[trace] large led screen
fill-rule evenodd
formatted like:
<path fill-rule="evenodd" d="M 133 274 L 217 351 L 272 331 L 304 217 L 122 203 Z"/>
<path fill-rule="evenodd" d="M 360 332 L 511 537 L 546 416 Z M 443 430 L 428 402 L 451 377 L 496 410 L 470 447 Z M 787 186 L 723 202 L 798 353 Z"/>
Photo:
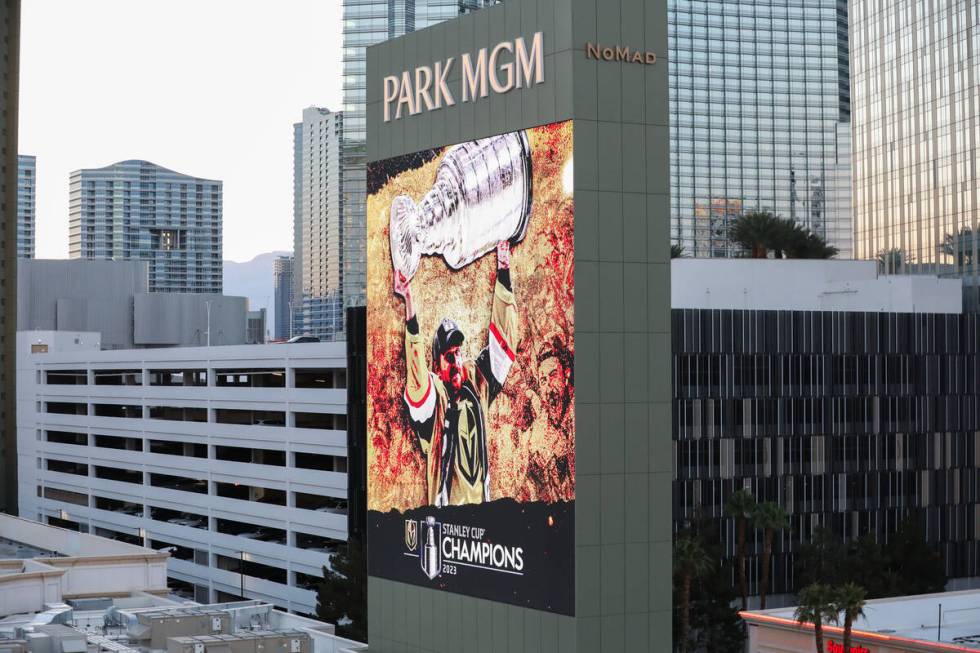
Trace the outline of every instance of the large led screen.
<path fill-rule="evenodd" d="M 574 358 L 573 125 L 567 121 L 384 160 L 369 165 L 367 213 L 368 303 L 368 567 L 373 576 L 569 615 L 574 611 L 574 515 L 575 479 Z"/>

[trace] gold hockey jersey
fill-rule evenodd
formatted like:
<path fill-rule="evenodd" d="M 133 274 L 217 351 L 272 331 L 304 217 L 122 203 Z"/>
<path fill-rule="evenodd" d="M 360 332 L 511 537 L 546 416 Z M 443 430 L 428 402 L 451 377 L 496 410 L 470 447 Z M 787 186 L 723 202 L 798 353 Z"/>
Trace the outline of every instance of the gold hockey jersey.
<path fill-rule="evenodd" d="M 439 506 L 478 503 L 490 500 L 489 491 L 490 474 L 487 451 L 487 416 L 490 406 L 501 390 L 514 360 L 518 337 L 518 328 L 514 292 L 502 283 L 499 272 L 494 291 L 487 345 L 475 360 L 464 362 L 466 378 L 460 391 L 455 396 L 429 367 L 431 353 L 414 320 L 405 327 L 407 377 L 404 397 L 412 425 L 426 458 L 427 499 L 429 505 Z M 503 277 L 509 282 L 509 273 Z"/>

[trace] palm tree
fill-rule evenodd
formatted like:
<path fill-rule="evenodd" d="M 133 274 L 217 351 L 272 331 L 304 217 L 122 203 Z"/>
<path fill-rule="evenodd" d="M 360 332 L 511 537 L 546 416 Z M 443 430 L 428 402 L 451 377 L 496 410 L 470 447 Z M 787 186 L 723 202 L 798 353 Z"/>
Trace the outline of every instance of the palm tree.
<path fill-rule="evenodd" d="M 681 587 L 681 623 L 680 646 L 682 652 L 686 653 L 689 647 L 690 617 L 690 602 L 692 581 L 705 575 L 713 568 L 713 562 L 698 539 L 688 536 L 682 536 L 677 538 L 674 545 L 674 562 L 675 572 L 680 575 Z"/>
<path fill-rule="evenodd" d="M 775 502 L 765 502 L 757 505 L 753 515 L 753 521 L 756 527 L 764 532 L 764 543 L 762 557 L 762 565 L 760 585 L 760 609 L 765 610 L 768 589 L 773 540 L 776 531 L 788 530 L 790 526 L 789 514 Z"/>
<path fill-rule="evenodd" d="M 887 274 L 897 273 L 905 266 L 908 261 L 904 250 L 897 248 L 890 248 L 879 251 L 877 257 L 881 272 Z"/>
<path fill-rule="evenodd" d="M 864 615 L 863 608 L 866 602 L 866 590 L 855 583 L 851 582 L 843 585 L 836 591 L 833 600 L 833 608 L 838 615 L 843 614 L 843 651 L 851 651 L 852 626 L 855 620 Z"/>
<path fill-rule="evenodd" d="M 839 253 L 838 249 L 830 245 L 820 236 L 795 225 L 795 229 L 785 249 L 788 258 L 802 259 L 831 259 Z"/>
<path fill-rule="evenodd" d="M 970 266 L 973 262 L 974 245 L 976 244 L 976 239 L 970 227 L 966 227 L 957 232 L 945 234 L 943 241 L 938 247 L 939 253 L 955 258 L 955 264 L 959 267 Z"/>
<path fill-rule="evenodd" d="M 749 251 L 751 257 L 756 259 L 767 258 L 769 249 L 778 249 L 773 246 L 778 239 L 777 235 L 781 228 L 780 220 L 767 211 L 757 211 L 745 214 L 733 222 L 729 230 L 729 240 Z"/>
<path fill-rule="evenodd" d="M 671 259 L 678 258 L 685 258 L 685 247 L 680 244 L 671 244 L 670 253 Z"/>
<path fill-rule="evenodd" d="M 777 259 L 785 258 L 826 259 L 837 255 L 838 249 L 828 244 L 824 238 L 810 231 L 792 220 L 776 216 L 768 212 L 757 211 L 745 214 L 733 223 L 729 231 L 729 240 L 749 251 L 752 258 L 767 258 L 771 250 Z"/>
<path fill-rule="evenodd" d="M 725 509 L 728 514 L 736 520 L 736 552 L 738 564 L 738 576 L 742 610 L 747 609 L 747 597 L 746 560 L 747 555 L 746 544 L 746 526 L 748 521 L 752 516 L 756 502 L 751 492 L 743 488 L 734 492 L 726 503 Z"/>
<path fill-rule="evenodd" d="M 819 583 L 813 583 L 802 590 L 799 595 L 799 604 L 795 611 L 795 618 L 800 624 L 813 623 L 816 653 L 824 653 L 823 638 L 823 624 L 825 619 L 836 621 L 836 614 L 834 611 L 833 594 L 829 587 Z"/>

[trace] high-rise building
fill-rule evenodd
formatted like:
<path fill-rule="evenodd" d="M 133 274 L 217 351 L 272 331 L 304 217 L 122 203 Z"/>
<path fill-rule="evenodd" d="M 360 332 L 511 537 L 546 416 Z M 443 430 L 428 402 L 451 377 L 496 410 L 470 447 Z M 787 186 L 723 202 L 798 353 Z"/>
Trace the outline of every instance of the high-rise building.
<path fill-rule="evenodd" d="M 977 197 L 980 174 L 976 143 L 980 135 L 980 111 L 975 100 L 980 89 L 980 60 L 977 56 L 980 7 L 976 0 L 951 0 L 935 3 L 922 0 L 852 1 L 851 28 L 854 113 L 854 197 L 856 252 L 858 258 L 878 259 L 889 273 L 927 273 L 965 278 L 967 309 L 976 309 L 980 274 L 976 228 L 980 213 Z"/>
<path fill-rule="evenodd" d="M 747 211 L 767 211 L 794 220 L 839 248 L 841 258 L 852 257 L 852 226 L 850 202 L 850 113 L 848 51 L 848 13 L 846 0 L 776 0 L 762 3 L 754 0 L 719 2 L 671 0 L 668 5 L 672 241 L 694 256 L 730 256 L 739 252 L 728 240 L 728 227 Z"/>
<path fill-rule="evenodd" d="M 343 114 L 316 107 L 303 109 L 303 120 L 294 125 L 294 239 L 295 255 L 293 288 L 294 334 L 314 335 L 323 340 L 342 339 L 344 295 L 343 240 L 346 203 L 341 169 L 341 147 L 345 118 Z"/>
<path fill-rule="evenodd" d="M 69 252 L 71 258 L 124 260 L 137 259 L 149 261 L 149 291 L 154 292 L 185 292 L 222 293 L 222 182 L 194 177 L 172 171 L 147 161 L 129 160 L 96 169 L 77 170 L 71 174 Z"/>
<path fill-rule="evenodd" d="M 16 317 L 17 204 L 16 197 L 17 179 L 19 70 L 20 0 L 9 0 L 0 4 L 0 78 L 2 85 L 0 96 L 0 141 L 3 145 L 0 161 L 0 250 L 0 351 L 2 357 L 0 364 L 0 469 L 4 470 L 0 484 L 0 511 L 16 513 L 17 503 L 16 446 Z"/>
<path fill-rule="evenodd" d="M 36 157 L 31 155 L 18 155 L 17 210 L 17 258 L 33 258 L 35 254 L 36 189 Z"/>
<path fill-rule="evenodd" d="M 366 190 L 365 130 L 366 48 L 371 45 L 418 30 L 496 3 L 498 0 L 394 0 L 380 3 L 376 0 L 344 0 L 343 58 L 344 120 L 343 164 L 344 212 L 343 270 L 344 300 L 346 306 L 363 306 L 365 302 L 366 274 L 365 214 Z"/>
<path fill-rule="evenodd" d="M 275 301 L 274 310 L 275 314 L 274 339 L 287 339 L 292 336 L 290 327 L 293 302 L 293 290 L 294 256 L 279 256 L 274 262 L 273 270 Z"/>

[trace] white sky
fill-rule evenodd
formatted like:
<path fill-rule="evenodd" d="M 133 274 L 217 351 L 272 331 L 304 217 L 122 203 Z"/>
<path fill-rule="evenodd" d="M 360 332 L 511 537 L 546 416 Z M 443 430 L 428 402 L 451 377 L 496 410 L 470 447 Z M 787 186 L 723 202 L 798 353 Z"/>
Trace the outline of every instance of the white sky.
<path fill-rule="evenodd" d="M 23 0 L 22 8 L 19 153 L 37 155 L 37 257 L 66 258 L 68 254 L 68 181 L 71 170 L 99 167 L 125 159 L 144 159 L 189 175 L 224 180 L 224 259 L 243 261 L 263 252 L 292 249 L 292 124 L 300 120 L 303 107 L 314 105 L 341 109 L 341 0 Z"/>

